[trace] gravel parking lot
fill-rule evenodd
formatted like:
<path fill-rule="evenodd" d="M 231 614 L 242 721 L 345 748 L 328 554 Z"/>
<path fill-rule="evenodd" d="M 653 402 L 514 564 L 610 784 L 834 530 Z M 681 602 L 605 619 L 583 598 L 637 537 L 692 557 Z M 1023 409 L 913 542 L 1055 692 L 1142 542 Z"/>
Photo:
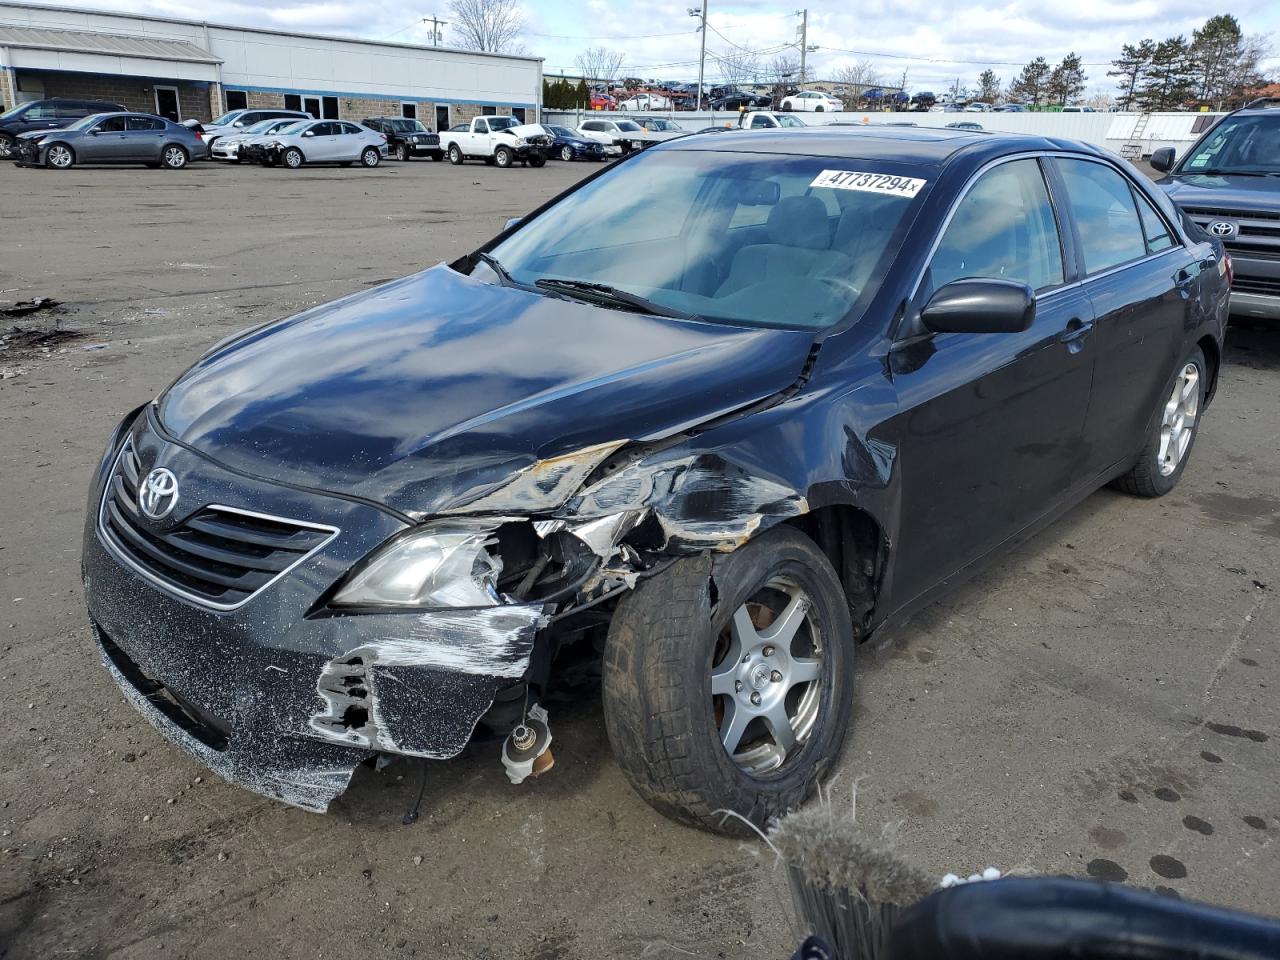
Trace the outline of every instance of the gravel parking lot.
<path fill-rule="evenodd" d="M 88 475 L 117 417 L 157 393 L 202 350 L 231 331 L 361 289 L 461 254 L 597 166 L 554 163 L 539 171 L 425 163 L 357 169 L 268 170 L 198 164 L 185 171 L 0 169 L 0 308 L 41 295 L 61 301 L 59 309 L 0 319 L 0 572 L 0 675 L 8 692 L 0 736 L 0 957 L 400 956 L 556 960 L 595 957 L 784 957 L 794 941 L 786 883 L 767 848 L 712 837 L 668 823 L 633 794 L 611 759 L 597 698 L 552 714 L 556 769 L 519 787 L 508 784 L 493 746 L 430 767 L 421 822 L 400 825 L 417 789 L 416 768 L 364 771 L 327 817 L 306 814 L 223 783 L 168 743 L 123 701 L 97 657 L 85 622 L 77 565 Z M 986 867 L 1099 876 L 1280 915 L 1280 707 L 1273 692 L 1280 684 L 1280 331 L 1233 329 L 1219 391 L 1180 487 L 1161 501 L 1100 492 L 996 567 L 863 653 L 855 725 L 830 801 L 847 809 L 856 783 L 859 818 L 897 824 L 904 852 L 938 875 Z"/>

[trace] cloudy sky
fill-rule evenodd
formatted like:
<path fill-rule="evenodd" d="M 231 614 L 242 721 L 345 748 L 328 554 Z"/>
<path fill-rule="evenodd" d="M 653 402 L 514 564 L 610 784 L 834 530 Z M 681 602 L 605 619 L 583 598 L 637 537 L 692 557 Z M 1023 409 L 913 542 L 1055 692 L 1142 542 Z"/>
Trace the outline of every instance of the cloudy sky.
<path fill-rule="evenodd" d="M 1105 74 L 1122 43 L 1189 33 L 1217 11 L 1195 0 L 1074 0 L 1068 3 L 1035 0 L 869 0 L 856 4 L 831 0 L 809 0 L 809 43 L 820 48 L 810 55 L 809 76 L 818 77 L 854 60 L 872 60 L 886 82 L 897 83 L 905 69 L 909 88 L 941 90 L 957 78 L 969 85 L 988 64 L 1006 83 L 1026 61 L 1040 54 L 1053 62 L 1074 50 L 1086 63 L 1088 94 L 1114 91 L 1114 80 Z M 607 46 L 625 54 L 624 73 L 649 78 L 696 79 L 699 43 L 696 20 L 686 11 L 699 0 L 651 0 L 645 4 L 598 0 L 523 0 L 527 25 L 522 39 L 527 52 L 546 58 L 546 72 L 573 71 L 575 54 L 587 46 Z M 435 15 L 448 21 L 448 0 L 421 0 L 419 5 L 392 0 L 268 0 L 257 4 L 238 0 L 133 0 L 76 0 L 68 5 L 101 7 L 212 21 L 411 42 L 426 42 L 429 28 L 418 19 Z M 793 6 L 778 0 L 710 0 L 707 81 L 720 79 L 714 56 L 738 49 L 756 51 L 765 65 L 777 54 L 795 54 L 799 19 Z M 1233 12 L 1247 34 L 1268 34 L 1280 53 L 1280 3 L 1275 0 L 1236 0 L 1221 12 Z M 1269 67 L 1280 72 L 1280 57 L 1271 57 Z M 445 44 L 450 43 L 450 27 L 445 27 Z"/>

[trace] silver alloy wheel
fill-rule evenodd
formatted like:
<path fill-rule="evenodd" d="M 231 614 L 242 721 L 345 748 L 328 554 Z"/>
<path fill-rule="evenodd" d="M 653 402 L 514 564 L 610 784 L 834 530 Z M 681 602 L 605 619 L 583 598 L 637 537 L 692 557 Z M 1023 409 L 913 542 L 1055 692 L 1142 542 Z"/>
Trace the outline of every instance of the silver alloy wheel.
<path fill-rule="evenodd" d="M 0 136 L 0 159 L 8 159 L 12 156 L 13 139 L 7 136 Z"/>
<path fill-rule="evenodd" d="M 561 159 L 564 161 L 572 161 L 574 157 L 572 148 L 567 145 L 561 147 Z"/>
<path fill-rule="evenodd" d="M 297 169 L 303 164 L 303 158 L 301 152 L 296 149 L 290 149 L 285 152 L 283 158 L 284 164 L 291 169 Z"/>
<path fill-rule="evenodd" d="M 69 148 L 61 144 L 56 144 L 49 149 L 47 156 L 47 161 L 50 166 L 59 169 L 66 169 L 72 166 L 74 159 L 72 152 Z"/>
<path fill-rule="evenodd" d="M 380 156 L 377 150 L 373 148 L 366 148 L 361 155 L 361 161 L 364 166 L 368 168 L 372 168 L 378 166 L 380 160 Z"/>
<path fill-rule="evenodd" d="M 1159 470 L 1162 476 L 1169 476 L 1176 471 L 1190 444 L 1198 412 L 1200 370 L 1194 362 L 1188 362 L 1178 375 L 1169 399 L 1163 409 L 1157 458 Z"/>
<path fill-rule="evenodd" d="M 742 772 L 757 776 L 780 768 L 803 747 L 817 723 L 821 697 L 822 639 L 809 613 L 811 602 L 801 586 L 786 577 L 777 577 L 736 610 L 727 629 L 728 648 L 712 669 L 711 692 L 723 747 Z M 782 611 L 775 611 L 765 600 L 782 595 L 787 599 Z M 803 645 L 812 656 L 797 655 L 795 647 Z"/>
<path fill-rule="evenodd" d="M 185 152 L 180 147 L 174 146 L 170 146 L 164 150 L 164 162 L 166 166 L 172 169 L 180 169 L 186 165 L 187 159 Z"/>

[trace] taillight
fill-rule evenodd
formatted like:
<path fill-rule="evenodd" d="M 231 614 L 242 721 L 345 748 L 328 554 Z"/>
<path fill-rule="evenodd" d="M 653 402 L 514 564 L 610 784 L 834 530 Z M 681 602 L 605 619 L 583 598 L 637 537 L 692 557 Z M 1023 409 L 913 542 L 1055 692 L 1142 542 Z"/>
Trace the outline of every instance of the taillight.
<path fill-rule="evenodd" d="M 201 131 L 195 130 L 193 132 L 196 139 L 202 141 L 203 139 L 203 135 Z"/>

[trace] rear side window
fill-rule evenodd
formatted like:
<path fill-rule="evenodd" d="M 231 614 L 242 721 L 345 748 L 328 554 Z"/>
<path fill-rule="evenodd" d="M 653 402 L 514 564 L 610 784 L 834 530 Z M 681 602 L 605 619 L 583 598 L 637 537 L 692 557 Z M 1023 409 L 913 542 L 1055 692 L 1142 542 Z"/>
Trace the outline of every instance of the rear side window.
<path fill-rule="evenodd" d="M 1136 198 L 1140 217 L 1149 252 L 1154 253 L 1162 251 L 1173 246 L 1174 242 L 1167 225 L 1147 199 L 1135 189 L 1134 194 Z"/>
<path fill-rule="evenodd" d="M 162 130 L 166 127 L 164 121 L 158 118 L 135 116 L 128 117 L 128 129 L 131 131 L 155 131 Z"/>
<path fill-rule="evenodd" d="M 1001 279 L 1024 283 L 1037 292 L 1064 282 L 1061 243 L 1047 188 L 1039 164 L 1033 158 L 1003 163 L 983 174 L 957 205 L 929 268 L 934 290 L 954 280 L 970 278 Z"/>
<path fill-rule="evenodd" d="M 1058 159 L 1070 206 L 1078 228 L 1083 252 L 1085 275 L 1091 275 L 1147 255 L 1147 239 L 1140 221 L 1128 181 L 1118 172 L 1106 165 L 1084 160 Z"/>
<path fill-rule="evenodd" d="M 105 112 L 105 110 L 97 110 L 87 104 L 76 102 L 63 102 L 54 104 L 53 116 L 62 119 L 77 119 L 85 117 L 95 112 Z"/>

